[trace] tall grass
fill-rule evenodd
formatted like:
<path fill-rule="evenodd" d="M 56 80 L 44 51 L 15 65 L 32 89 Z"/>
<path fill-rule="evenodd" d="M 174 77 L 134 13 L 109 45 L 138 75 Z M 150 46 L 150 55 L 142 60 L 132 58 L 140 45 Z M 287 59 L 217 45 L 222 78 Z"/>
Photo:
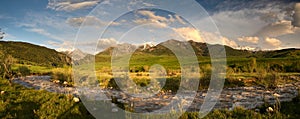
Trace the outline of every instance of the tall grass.
<path fill-rule="evenodd" d="M 71 67 L 65 67 L 61 68 L 56 68 L 52 69 L 51 74 L 53 80 L 59 80 L 61 82 L 67 81 L 68 82 L 73 82 L 72 79 L 73 78 L 72 69 Z"/>

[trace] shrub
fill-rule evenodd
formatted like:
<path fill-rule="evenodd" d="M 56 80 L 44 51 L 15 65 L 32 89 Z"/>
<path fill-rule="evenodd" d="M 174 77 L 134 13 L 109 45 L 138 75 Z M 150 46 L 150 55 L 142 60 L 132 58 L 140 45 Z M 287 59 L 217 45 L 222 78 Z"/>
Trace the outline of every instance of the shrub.
<path fill-rule="evenodd" d="M 21 76 L 25 76 L 29 75 L 31 71 L 30 70 L 27 66 L 20 66 L 18 69 L 18 74 L 19 72 Z"/>
<path fill-rule="evenodd" d="M 67 67 L 63 68 L 57 68 L 53 69 L 51 75 L 52 75 L 52 79 L 57 80 L 59 80 L 61 82 L 67 81 L 68 82 L 72 82 L 72 69 L 70 67 Z"/>

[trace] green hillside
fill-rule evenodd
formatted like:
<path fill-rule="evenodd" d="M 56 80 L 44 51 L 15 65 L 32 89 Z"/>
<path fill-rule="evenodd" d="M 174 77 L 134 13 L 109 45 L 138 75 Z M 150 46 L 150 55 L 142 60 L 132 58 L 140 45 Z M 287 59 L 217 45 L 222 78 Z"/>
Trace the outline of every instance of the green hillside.
<path fill-rule="evenodd" d="M 60 67 L 64 65 L 70 65 L 71 63 L 71 58 L 64 54 L 48 48 L 23 42 L 2 41 L 1 41 L 0 42 L 0 52 L 2 52 L 4 54 L 10 54 L 15 60 L 16 58 L 17 63 L 23 64 L 27 64 L 45 66 L 49 66 Z"/>
<path fill-rule="evenodd" d="M 300 56 L 300 49 L 291 48 L 289 49 L 285 49 L 273 51 L 270 51 L 262 53 L 263 55 L 263 57 L 270 58 L 280 58 L 285 57 L 296 58 Z"/>

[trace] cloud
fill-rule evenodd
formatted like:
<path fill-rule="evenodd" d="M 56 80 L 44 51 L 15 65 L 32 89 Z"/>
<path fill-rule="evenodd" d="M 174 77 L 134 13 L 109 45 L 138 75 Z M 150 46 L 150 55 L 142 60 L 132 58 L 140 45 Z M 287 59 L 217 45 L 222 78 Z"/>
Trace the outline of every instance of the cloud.
<path fill-rule="evenodd" d="M 136 12 L 139 13 L 137 14 L 143 15 L 147 17 L 149 17 L 147 18 L 151 21 L 158 21 L 163 22 L 168 21 L 168 19 L 164 17 L 156 15 L 155 14 L 153 11 L 145 10 L 141 10 Z"/>
<path fill-rule="evenodd" d="M 79 0 L 81 1 L 75 0 L 77 1 L 73 0 L 74 1 L 68 0 L 49 0 L 47 8 L 48 8 L 58 11 L 74 11 L 80 9 L 90 8 L 96 5 L 101 1 L 98 0 Z"/>
<path fill-rule="evenodd" d="M 178 15 L 174 14 L 176 15 L 170 15 L 172 14 L 167 15 L 169 18 L 162 16 L 156 15 L 154 11 L 146 10 L 140 10 L 136 12 L 136 14 L 142 16 L 142 19 L 140 16 L 139 18 L 134 20 L 133 22 L 137 24 L 147 24 L 151 23 L 155 24 L 151 26 L 155 27 L 160 28 L 166 28 L 169 24 L 177 22 L 181 24 L 186 24 L 184 20 Z"/>
<path fill-rule="evenodd" d="M 49 33 L 54 34 L 61 37 L 68 38 L 75 36 L 76 34 L 77 29 L 75 29 L 69 25 L 65 22 L 66 20 L 65 18 L 50 14 L 51 13 L 43 12 L 28 12 L 26 15 L 25 19 L 24 19 L 21 21 L 16 23 L 16 26 L 19 27 L 29 30 L 27 29 L 43 29 Z M 67 17 L 70 17 L 66 15 L 64 15 Z"/>
<path fill-rule="evenodd" d="M 144 10 L 139 10 L 141 11 L 137 11 L 137 14 L 141 15 L 145 17 L 146 17 L 148 18 L 143 18 L 135 19 L 133 22 L 137 24 L 147 24 L 152 23 L 155 25 L 151 25 L 158 28 L 164 28 L 168 26 L 167 23 L 168 19 L 165 17 L 157 15 L 156 16 L 154 11 Z"/>
<path fill-rule="evenodd" d="M 193 40 L 199 42 L 204 42 L 204 40 L 202 39 L 199 31 L 191 27 L 183 27 L 179 28 L 173 28 L 174 31 L 181 36 L 186 40 Z"/>
<path fill-rule="evenodd" d="M 224 45 L 225 45 L 229 46 L 233 48 L 237 48 L 238 46 L 236 42 L 232 40 L 229 40 L 229 39 L 225 37 L 221 37 L 223 44 Z"/>
<path fill-rule="evenodd" d="M 291 21 L 280 21 L 278 22 L 272 23 L 266 26 L 261 29 L 255 34 L 256 36 L 265 37 L 276 37 L 284 35 L 291 34 L 295 32 L 295 28 L 292 25 Z"/>
<path fill-rule="evenodd" d="M 238 41 L 250 43 L 257 44 L 259 40 L 259 38 L 257 37 L 242 37 L 238 38 Z"/>
<path fill-rule="evenodd" d="M 264 45 L 263 49 L 277 49 L 281 47 L 282 42 L 279 40 L 275 38 L 266 37 L 264 41 Z"/>
<path fill-rule="evenodd" d="M 44 29 L 38 28 L 31 28 L 29 29 L 25 29 L 28 31 L 37 33 L 41 35 L 43 35 L 56 40 L 63 41 L 63 39 L 54 35 L 53 35 Z"/>
<path fill-rule="evenodd" d="M 82 25 L 83 24 L 85 26 L 97 26 L 95 27 L 103 26 L 107 24 L 111 24 L 107 22 L 105 22 L 94 16 L 85 16 L 87 17 L 83 17 L 71 18 L 67 19 L 66 23 L 74 27 L 78 27 Z M 113 22 L 112 21 L 111 25 L 118 25 L 121 23 Z"/>
<path fill-rule="evenodd" d="M 67 19 L 67 21 L 66 22 L 70 25 L 76 27 L 82 26 L 81 25 L 83 22 L 85 26 L 101 26 L 105 24 L 106 23 L 97 18 L 93 16 L 85 16 L 87 17 L 83 17 L 71 18 Z"/>
<path fill-rule="evenodd" d="M 182 24 L 186 24 L 186 23 L 179 15 L 175 15 L 176 20 L 180 21 L 178 22 Z"/>
<path fill-rule="evenodd" d="M 219 35 L 215 33 L 209 32 L 203 32 L 205 31 L 201 32 L 201 36 L 203 36 L 202 38 L 204 39 L 206 43 L 213 44 L 219 44 L 229 46 L 233 48 L 237 48 L 238 47 L 237 43 L 233 40 L 231 40 L 226 37 Z"/>
<path fill-rule="evenodd" d="M 51 45 L 57 48 L 55 48 L 55 49 L 60 52 L 63 51 L 70 51 L 74 50 L 73 44 L 74 43 L 69 41 L 57 42 L 51 41 L 47 41 L 47 44 Z"/>
<path fill-rule="evenodd" d="M 296 3 L 294 7 L 293 21 L 292 24 L 297 27 L 300 27 L 300 3 Z"/>
<path fill-rule="evenodd" d="M 97 48 L 98 48 L 97 51 L 98 49 L 101 50 L 114 46 L 118 44 L 118 42 L 113 38 L 103 38 L 105 39 L 101 39 L 98 41 Z"/>
<path fill-rule="evenodd" d="M 133 23 L 140 24 L 151 24 L 149 23 L 153 24 L 150 26 L 157 28 L 166 28 L 168 25 L 166 23 L 157 21 L 153 21 L 146 19 L 137 19 L 133 21 L 135 22 Z"/>
<path fill-rule="evenodd" d="M 1 14 L 3 15 L 0 15 L 0 19 L 14 19 L 16 18 L 5 15 Z"/>
<path fill-rule="evenodd" d="M 127 3 L 125 4 L 127 4 L 127 8 L 129 11 L 137 9 L 139 9 L 139 7 L 152 7 L 156 6 L 154 2 L 152 1 L 138 0 L 131 0 Z"/>
<path fill-rule="evenodd" d="M 222 34 L 227 37 L 234 39 L 244 36 L 256 36 L 257 32 L 270 24 L 275 22 L 286 21 L 291 21 L 292 19 L 293 6 L 293 2 L 276 1 L 272 1 L 265 0 L 267 1 L 220 1 L 220 3 L 216 3 L 216 9 L 218 10 L 213 10 L 211 17 L 216 23 Z"/>
<path fill-rule="evenodd" d="M 152 7 L 157 6 L 155 4 L 143 2 L 143 6 L 144 5 L 148 7 Z"/>
<path fill-rule="evenodd" d="M 214 21 L 222 34 L 227 37 L 234 38 L 236 38 L 244 36 L 250 36 L 254 34 L 263 27 L 267 25 L 267 24 L 265 21 L 261 20 L 259 15 L 259 10 L 245 9 L 237 11 L 224 11 L 217 13 L 216 13 L 211 16 Z"/>
<path fill-rule="evenodd" d="M 206 43 L 213 44 L 217 44 L 226 45 L 231 47 L 236 48 L 238 47 L 237 43 L 233 40 L 231 40 L 225 37 L 219 35 L 215 33 L 207 32 L 204 31 L 200 32 L 197 30 L 191 27 L 182 27 L 180 28 L 173 28 L 172 30 L 174 31 L 185 40 L 193 40 L 193 41 Z M 172 34 L 172 36 L 177 36 L 176 34 Z"/>

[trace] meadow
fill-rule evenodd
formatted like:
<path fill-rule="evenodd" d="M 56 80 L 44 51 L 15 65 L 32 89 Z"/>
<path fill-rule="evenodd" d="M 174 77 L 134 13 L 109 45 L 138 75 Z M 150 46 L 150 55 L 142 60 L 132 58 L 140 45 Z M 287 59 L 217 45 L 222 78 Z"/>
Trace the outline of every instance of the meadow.
<path fill-rule="evenodd" d="M 283 58 L 259 58 L 251 57 L 247 58 L 237 57 L 226 57 L 226 70 L 225 87 L 253 86 L 261 86 L 265 88 L 274 88 L 276 85 L 294 82 L 296 77 L 300 76 L 300 58 L 289 57 Z M 146 59 L 144 55 L 133 55 L 130 60 L 129 65 L 129 76 L 136 83 L 143 86 L 149 84 L 150 80 L 149 73 L 151 66 L 158 64 L 164 67 L 166 71 L 166 76 L 167 82 L 163 89 L 168 90 L 176 90 L 175 86 L 179 84 L 181 77 L 181 67 L 178 61 L 175 56 L 162 56 L 146 55 Z M 114 84 L 111 67 L 110 57 L 105 55 L 101 55 L 96 57 L 96 64 L 95 68 L 97 73 L 96 74 L 101 83 L 101 86 L 107 87 L 114 86 Z M 209 82 L 210 82 L 212 69 L 211 62 L 209 57 L 198 57 L 199 70 L 200 78 L 198 77 L 200 81 L 199 90 L 208 88 Z M 189 69 L 193 70 L 193 66 Z"/>
<path fill-rule="evenodd" d="M 11 84 L 5 77 L 0 80 L 0 90 L 5 92 L 0 95 L 0 117 L 3 118 L 94 118 L 85 108 L 81 102 L 77 103 L 73 101 L 72 102 L 73 96 L 69 95 L 57 94 L 39 90 L 29 89 L 16 84 Z M 300 58 L 294 58 L 290 57 L 282 58 L 258 58 L 252 57 L 246 58 L 228 57 L 227 59 L 225 87 L 258 86 L 273 89 L 276 85 L 294 82 L 300 75 Z M 161 56 L 147 55 L 147 57 L 139 55 L 136 55 L 131 58 L 129 65 L 130 78 L 132 78 L 137 85 L 146 86 L 150 83 L 149 71 L 152 65 L 159 64 L 165 67 L 166 71 L 166 82 L 162 89 L 166 91 L 171 90 L 175 92 L 178 89 L 181 77 L 181 72 L 179 63 L 174 56 Z M 299 114 L 300 98 L 299 95 L 290 102 L 277 103 L 276 105 L 266 104 L 258 108 L 262 111 L 257 112 L 254 110 L 248 110 L 241 108 L 236 108 L 232 110 L 215 110 L 209 113 L 205 118 L 209 119 L 216 118 L 260 118 L 264 119 L 271 118 L 299 118 Z M 52 76 L 52 80 L 58 80 L 62 83 L 66 81 L 72 84 L 72 67 L 67 65 L 59 67 L 15 63 L 11 66 L 12 72 L 16 73 L 15 77 L 19 76 L 38 75 L 48 75 Z M 118 89 L 113 77 L 110 62 L 110 56 L 96 56 L 96 63 L 95 67 L 97 76 L 101 87 L 106 88 L 112 87 L 113 88 Z M 200 79 L 199 90 L 207 89 L 210 82 L 210 77 L 212 69 L 209 57 L 198 57 L 198 62 L 201 76 Z M 198 112 L 186 112 L 179 118 L 184 119 L 191 119 L 198 118 Z M 275 112 L 268 112 L 264 110 L 269 107 L 274 107 Z M 161 117 L 158 114 L 157 117 L 164 118 L 171 118 L 173 112 L 168 116 Z"/>

